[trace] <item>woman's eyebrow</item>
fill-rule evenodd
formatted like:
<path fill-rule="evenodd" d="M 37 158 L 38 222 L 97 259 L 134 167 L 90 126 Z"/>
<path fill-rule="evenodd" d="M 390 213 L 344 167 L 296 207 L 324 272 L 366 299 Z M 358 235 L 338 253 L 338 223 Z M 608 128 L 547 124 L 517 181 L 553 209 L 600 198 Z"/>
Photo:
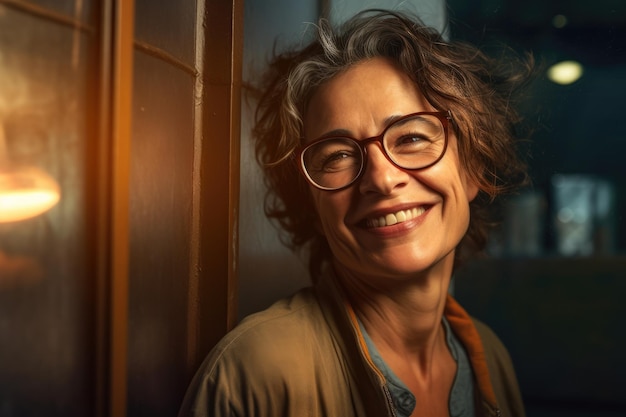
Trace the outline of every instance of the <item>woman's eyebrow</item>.
<path fill-rule="evenodd" d="M 337 136 L 347 136 L 352 137 L 352 132 L 346 129 L 338 128 L 340 129 L 335 129 L 325 133 L 323 135 L 319 136 L 319 138 Z"/>
<path fill-rule="evenodd" d="M 419 115 L 416 116 L 412 117 L 411 117 L 399 122 L 397 126 L 401 126 L 412 121 L 418 120 L 434 128 L 434 127 L 440 125 L 431 118 L 427 118 L 423 116 Z"/>
<path fill-rule="evenodd" d="M 350 130 L 339 128 L 338 129 L 334 129 L 323 134 L 311 140 L 311 141 L 329 137 L 333 137 L 337 136 L 346 137 L 346 136 L 352 138 L 357 139 Z M 383 126 L 381 132 L 395 122 L 402 118 L 406 116 L 406 115 L 395 114 L 388 117 L 384 119 L 382 124 Z"/>
<path fill-rule="evenodd" d="M 332 136 L 347 136 L 355 139 L 355 137 L 350 130 L 339 128 L 340 129 L 335 129 L 328 132 L 318 137 L 320 138 Z M 400 119 L 406 115 L 399 115 L 397 114 L 389 116 L 382 121 L 382 126 L 381 132 L 394 122 Z"/>
<path fill-rule="evenodd" d="M 384 128 L 385 129 L 396 121 L 400 119 L 406 115 L 401 115 L 395 114 L 397 115 L 392 115 L 383 120 L 383 124 Z"/>

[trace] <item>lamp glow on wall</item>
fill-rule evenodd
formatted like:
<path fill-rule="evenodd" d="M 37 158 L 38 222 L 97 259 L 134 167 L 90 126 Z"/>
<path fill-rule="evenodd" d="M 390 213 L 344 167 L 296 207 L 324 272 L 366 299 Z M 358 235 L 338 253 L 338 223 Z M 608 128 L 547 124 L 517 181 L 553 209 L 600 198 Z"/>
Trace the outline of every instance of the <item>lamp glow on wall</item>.
<path fill-rule="evenodd" d="M 37 167 L 26 165 L 12 164 L 8 157 L 8 151 L 5 138 L 4 127 L 0 120 L 0 223 L 20 221 L 42 214 L 56 205 L 60 198 L 60 191 L 57 182 L 49 175 Z"/>

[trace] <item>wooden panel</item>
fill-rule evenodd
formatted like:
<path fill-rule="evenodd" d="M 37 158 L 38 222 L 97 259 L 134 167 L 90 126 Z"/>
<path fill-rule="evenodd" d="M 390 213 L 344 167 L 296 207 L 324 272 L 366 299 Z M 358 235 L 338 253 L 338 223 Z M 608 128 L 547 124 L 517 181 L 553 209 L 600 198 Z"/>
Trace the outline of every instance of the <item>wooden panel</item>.
<path fill-rule="evenodd" d="M 196 43 L 196 27 L 195 23 L 197 7 L 201 7 L 202 2 L 194 0 L 136 0 L 136 20 L 135 41 L 153 46 L 192 67 L 195 60 L 194 51 Z"/>
<path fill-rule="evenodd" d="M 113 74 L 113 181 L 112 204 L 112 265 L 111 290 L 110 371 L 110 416 L 115 417 L 122 417 L 126 416 L 127 400 L 127 370 L 129 278 L 128 272 L 129 262 L 129 187 L 131 151 L 132 119 L 133 44 L 134 26 L 134 1 L 118 0 L 115 4 L 115 16 Z"/>
<path fill-rule="evenodd" d="M 241 72 L 243 29 L 243 10 L 241 0 L 231 2 L 209 1 L 206 5 L 204 24 L 205 31 L 205 89 L 203 95 L 205 102 L 201 168 L 202 188 L 200 207 L 200 263 L 198 294 L 197 351 L 194 362 L 189 365 L 194 370 L 209 350 L 236 323 L 236 298 L 238 231 L 239 159 Z"/>
<path fill-rule="evenodd" d="M 176 416 L 187 382 L 187 302 L 190 265 L 192 222 L 194 131 L 194 77 L 169 63 L 136 50 L 135 55 L 134 108 L 130 189 L 130 269 L 128 393 L 128 414 L 134 416 Z"/>

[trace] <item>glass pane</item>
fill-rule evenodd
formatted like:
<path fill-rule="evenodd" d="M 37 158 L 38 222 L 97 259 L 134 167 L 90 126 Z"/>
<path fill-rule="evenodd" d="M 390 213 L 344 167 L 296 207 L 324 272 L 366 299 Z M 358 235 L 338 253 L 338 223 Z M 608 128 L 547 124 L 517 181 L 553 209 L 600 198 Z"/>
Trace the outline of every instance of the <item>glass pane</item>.
<path fill-rule="evenodd" d="M 86 83 L 88 43 L 81 33 L 0 5 L 0 171 L 5 174 L 0 196 L 5 203 L 10 190 L 31 190 L 29 180 L 12 181 L 18 174 L 37 171 L 50 176 L 60 189 L 61 200 L 48 211 L 34 217 L 0 223 L 0 416 L 83 416 L 91 414 L 93 383 L 93 304 L 89 298 L 93 286 L 87 268 L 88 233 L 85 206 L 87 121 L 86 104 L 88 91 Z M 8 205 L 3 205 L 0 214 L 8 212 Z"/>
<path fill-rule="evenodd" d="M 66 16 L 72 18 L 88 23 L 91 19 L 95 6 L 92 1 L 78 0 L 30 0 L 30 3 L 34 3 L 47 9 Z"/>
<path fill-rule="evenodd" d="M 187 347 L 187 294 L 190 264 L 193 148 L 193 77 L 159 60 L 139 52 L 135 56 L 134 105 L 131 174 L 131 243 L 129 346 L 129 416 L 172 416 L 176 414 L 187 385 L 186 361 Z"/>
<path fill-rule="evenodd" d="M 165 0 L 136 0 L 136 22 L 135 35 L 138 40 L 148 43 L 152 46 L 159 48 L 179 59 L 189 66 L 193 66 L 195 61 L 195 34 L 196 2 L 192 0 L 169 1 Z"/>

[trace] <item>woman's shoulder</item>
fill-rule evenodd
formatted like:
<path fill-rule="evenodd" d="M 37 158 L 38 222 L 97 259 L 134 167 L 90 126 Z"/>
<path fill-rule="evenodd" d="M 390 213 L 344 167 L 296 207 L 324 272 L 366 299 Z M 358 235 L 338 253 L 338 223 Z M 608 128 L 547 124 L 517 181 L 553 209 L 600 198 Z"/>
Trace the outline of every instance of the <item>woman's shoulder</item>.
<path fill-rule="evenodd" d="M 520 416 L 525 415 L 523 402 L 513 362 L 507 349 L 501 340 L 489 326 L 479 320 L 471 318 L 481 339 L 492 385 L 500 406 L 503 411 L 503 415 Z"/>
<path fill-rule="evenodd" d="M 211 351 L 198 371 L 190 387 L 180 415 L 251 415 L 253 410 L 263 416 L 284 415 L 298 415 L 286 413 L 281 408 L 290 397 L 290 407 L 296 410 L 309 407 L 300 403 L 317 399 L 311 396 L 311 388 L 318 385 L 332 387 L 333 379 L 325 378 L 322 385 L 316 383 L 322 368 L 328 371 L 321 374 L 333 377 L 341 367 L 338 357 L 333 354 L 333 340 L 313 290 L 305 289 L 288 298 L 278 301 L 265 310 L 247 317 L 221 340 Z"/>
<path fill-rule="evenodd" d="M 216 367 L 221 366 L 260 370 L 267 366 L 273 369 L 280 369 L 276 365 L 290 366 L 290 362 L 303 359 L 302 350 L 310 347 L 312 338 L 315 338 L 316 343 L 322 343 L 327 333 L 325 329 L 325 320 L 313 291 L 308 288 L 300 291 L 290 297 L 278 301 L 265 310 L 253 314 L 247 317 L 224 337 L 212 350 L 207 358 L 205 371 L 211 373 Z"/>
<path fill-rule="evenodd" d="M 311 288 L 303 288 L 291 296 L 278 300 L 266 309 L 252 314 L 244 318 L 224 339 L 223 344 L 234 344 L 243 343 L 249 341 L 260 342 L 259 338 L 271 337 L 275 339 L 277 337 L 295 337 L 298 333 L 283 331 L 287 329 L 300 329 L 304 331 L 316 322 L 323 319 L 317 298 Z"/>
<path fill-rule="evenodd" d="M 350 396 L 350 385 L 342 380 L 346 375 L 344 358 L 341 354 L 314 291 L 310 289 L 305 289 L 288 298 L 278 301 L 268 308 L 245 319 L 222 339 L 211 351 L 198 371 L 189 389 L 180 415 L 213 416 L 247 415 L 270 416 L 300 416 L 303 410 L 318 410 L 306 415 L 325 416 L 325 404 L 330 404 L 340 411 L 331 415 L 352 415 L 343 409 L 352 402 L 344 400 Z"/>

